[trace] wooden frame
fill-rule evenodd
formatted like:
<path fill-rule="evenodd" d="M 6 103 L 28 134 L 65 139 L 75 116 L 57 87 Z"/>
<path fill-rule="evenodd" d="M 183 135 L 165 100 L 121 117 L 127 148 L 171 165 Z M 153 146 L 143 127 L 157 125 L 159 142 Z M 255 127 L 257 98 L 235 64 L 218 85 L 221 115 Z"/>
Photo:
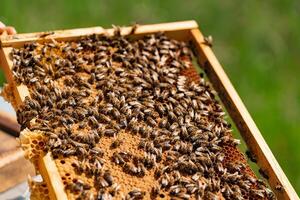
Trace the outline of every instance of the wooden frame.
<path fill-rule="evenodd" d="M 209 79 L 236 125 L 240 133 L 251 152 L 257 157 L 258 165 L 269 177 L 268 181 L 271 187 L 278 199 L 290 199 L 294 200 L 299 198 L 297 194 L 279 165 L 243 103 L 214 54 L 209 46 L 205 44 L 203 35 L 201 34 L 195 21 L 185 21 L 181 22 L 149 25 L 143 25 L 138 27 L 133 35 L 129 35 L 132 27 L 125 27 L 121 29 L 121 34 L 130 37 L 139 37 L 143 35 L 163 31 L 170 37 L 178 40 L 191 41 L 196 50 L 198 61 L 205 71 Z M 0 59 L 7 79 L 10 85 L 15 86 L 11 71 L 12 63 L 9 56 L 12 47 L 19 47 L 28 42 L 46 42 L 54 39 L 58 41 L 76 40 L 85 35 L 92 34 L 104 34 L 113 35 L 113 29 L 104 29 L 101 27 L 96 27 L 92 28 L 78 29 L 60 31 L 24 34 L 20 34 L 13 36 L 6 36 L 1 38 L 1 44 Z M 51 198 L 56 199 L 68 199 L 63 189 L 64 188 L 55 164 L 49 153 L 39 160 L 39 169 L 49 188 Z M 27 87 L 22 85 L 15 88 L 14 93 L 18 107 L 24 99 L 29 93 Z"/>

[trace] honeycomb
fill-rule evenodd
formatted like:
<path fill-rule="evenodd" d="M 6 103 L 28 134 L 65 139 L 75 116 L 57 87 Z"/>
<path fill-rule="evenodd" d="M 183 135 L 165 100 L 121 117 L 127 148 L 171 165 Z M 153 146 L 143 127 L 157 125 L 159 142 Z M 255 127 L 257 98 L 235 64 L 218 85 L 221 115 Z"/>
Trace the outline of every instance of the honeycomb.
<path fill-rule="evenodd" d="M 248 164 L 245 157 L 237 148 L 238 142 L 232 136 L 229 124 L 223 119 L 224 113 L 221 106 L 214 97 L 216 94 L 208 82 L 198 75 L 192 64 L 192 55 L 187 44 L 167 38 L 164 34 L 149 35 L 137 41 L 132 41 L 120 36 L 117 28 L 113 37 L 91 35 L 78 41 L 64 42 L 53 41 L 45 44 L 31 43 L 12 51 L 14 79 L 17 84 L 26 84 L 30 94 L 17 111 L 18 121 L 23 129 L 20 138 L 21 145 L 25 152 L 25 157 L 33 162 L 39 171 L 37 161 L 47 152 L 51 152 L 69 199 L 234 199 L 274 199 L 273 194 L 269 192 L 264 183 L 258 180 Z M 47 184 L 30 181 L 32 199 L 49 198 Z"/>
<path fill-rule="evenodd" d="M 19 137 L 19 140 L 22 148 L 24 152 L 24 157 L 32 162 L 37 162 L 37 161 L 40 157 L 44 155 L 44 148 L 46 141 L 46 139 L 41 131 L 31 131 L 28 129 L 24 129 L 21 133 Z"/>
<path fill-rule="evenodd" d="M 9 84 L 4 84 L 3 88 L 1 92 L 1 96 L 8 102 L 10 102 L 10 103 L 13 107 L 15 109 L 17 108 L 17 104 L 13 94 L 13 86 L 12 86 Z"/>
<path fill-rule="evenodd" d="M 50 200 L 49 193 L 46 183 L 42 181 L 42 182 L 35 181 L 33 180 L 29 177 L 28 182 L 28 184 L 30 188 L 31 193 L 30 198 L 32 200 L 39 200 L 43 199 L 46 200 Z"/>

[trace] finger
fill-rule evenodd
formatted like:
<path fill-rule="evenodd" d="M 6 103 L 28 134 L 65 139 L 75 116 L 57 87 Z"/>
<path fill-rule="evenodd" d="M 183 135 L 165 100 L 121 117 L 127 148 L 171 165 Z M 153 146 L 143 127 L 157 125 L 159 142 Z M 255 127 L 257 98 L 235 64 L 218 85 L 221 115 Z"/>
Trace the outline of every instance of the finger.
<path fill-rule="evenodd" d="M 0 21 L 0 28 L 4 28 L 5 26 L 5 24 Z"/>
<path fill-rule="evenodd" d="M 0 27 L 0 35 L 3 33 L 5 28 Z"/>
<path fill-rule="evenodd" d="M 17 34 L 16 33 L 16 31 L 14 27 L 9 26 L 5 28 L 7 29 L 6 30 L 9 35 Z"/>

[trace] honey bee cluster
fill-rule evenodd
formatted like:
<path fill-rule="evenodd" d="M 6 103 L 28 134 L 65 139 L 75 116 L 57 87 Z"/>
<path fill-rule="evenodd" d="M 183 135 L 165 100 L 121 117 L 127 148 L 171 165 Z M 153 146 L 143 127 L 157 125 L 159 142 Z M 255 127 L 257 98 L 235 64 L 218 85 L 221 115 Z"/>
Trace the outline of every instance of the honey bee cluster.
<path fill-rule="evenodd" d="M 76 41 L 62 42 L 53 41 L 45 44 L 31 43 L 12 51 L 14 79 L 19 84 L 25 84 L 29 89 L 30 93 L 17 113 L 18 120 L 23 129 L 27 128 L 31 131 L 40 131 L 46 139 L 43 151 L 52 153 L 54 159 L 59 160 L 62 167 L 67 161 L 70 165 L 69 173 L 74 172 L 76 177 L 69 181 L 64 178 L 65 190 L 76 199 L 176 199 L 275 199 L 274 195 L 263 182 L 247 171 L 249 167 L 244 162 L 238 161 L 226 162 L 225 148 L 236 148 L 240 141 L 231 136 L 230 126 L 224 119 L 225 112 L 215 99 L 213 90 L 203 78 L 192 82 L 183 72 L 192 68 L 192 54 L 189 47 L 186 43 L 170 39 L 162 33 L 145 36 L 141 39 L 133 40 L 120 35 L 120 30 L 116 28 L 114 36 L 92 35 Z M 141 186 L 151 179 L 149 187 Z M 128 177 L 124 181 L 120 176 Z M 126 149 L 126 145 L 132 146 Z"/>

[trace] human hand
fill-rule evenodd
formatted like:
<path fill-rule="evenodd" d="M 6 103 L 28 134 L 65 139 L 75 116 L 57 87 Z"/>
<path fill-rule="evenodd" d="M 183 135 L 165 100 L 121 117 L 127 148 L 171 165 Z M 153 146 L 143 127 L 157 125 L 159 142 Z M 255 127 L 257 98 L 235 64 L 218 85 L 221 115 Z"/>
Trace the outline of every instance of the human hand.
<path fill-rule="evenodd" d="M 1 35 L 6 32 L 9 36 L 10 35 L 16 34 L 16 32 L 15 28 L 11 26 L 7 26 L 0 21 L 0 35 Z"/>

